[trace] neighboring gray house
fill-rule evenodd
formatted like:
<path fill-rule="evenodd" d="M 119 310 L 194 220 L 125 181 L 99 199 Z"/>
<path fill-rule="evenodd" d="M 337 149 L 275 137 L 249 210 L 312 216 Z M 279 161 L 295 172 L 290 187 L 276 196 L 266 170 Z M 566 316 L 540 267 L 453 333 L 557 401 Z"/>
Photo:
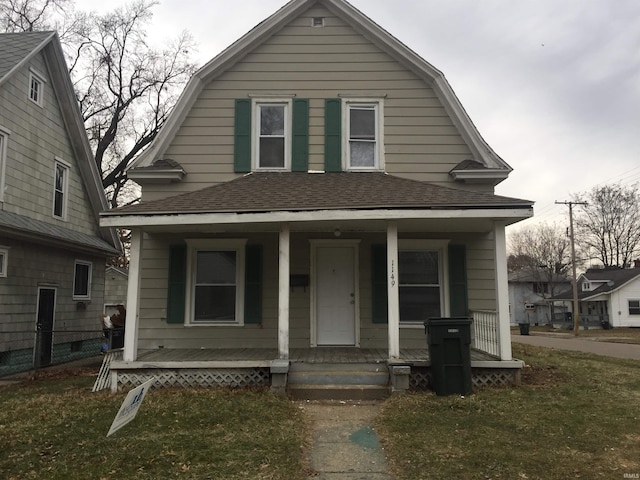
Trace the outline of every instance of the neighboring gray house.
<path fill-rule="evenodd" d="M 578 294 L 581 325 L 613 327 L 640 327 L 640 266 L 637 261 L 634 269 L 609 268 L 605 269 L 589 269 L 578 278 Z M 573 292 L 569 289 L 553 297 L 556 303 L 572 304 Z"/>
<path fill-rule="evenodd" d="M 562 318 L 566 308 L 560 303 L 552 310 L 550 299 L 555 293 L 564 291 L 570 288 L 572 282 L 566 276 L 554 275 L 551 281 L 539 272 L 523 269 L 518 271 L 509 273 L 509 296 L 510 322 L 513 324 L 528 323 L 536 325 L 550 324 Z"/>
<path fill-rule="evenodd" d="M 379 371 L 408 375 L 429 364 L 423 322 L 432 317 L 474 317 L 474 371 L 493 380 L 513 379 L 522 362 L 512 360 L 508 308 L 505 227 L 532 215 L 532 201 L 496 196 L 493 187 L 507 178 L 512 168 L 485 143 L 442 74 L 345 0 L 292 0 L 196 72 L 159 135 L 127 174 L 142 186 L 142 203 L 102 213 L 101 226 L 131 228 L 132 236 L 124 359 L 110 364 L 120 386 L 135 384 L 154 374 L 164 384 L 214 383 L 231 378 L 230 368 L 246 383 L 285 381 L 293 388 L 305 380 L 293 373 L 309 363 L 326 363 L 326 383 L 336 380 L 332 364 L 370 364 Z"/>
<path fill-rule="evenodd" d="M 108 207 L 91 151 L 57 34 L 53 32 L 0 33 L 0 375 L 59 362 L 99 352 L 101 317 L 104 306 L 104 275 L 106 258 L 119 254 L 120 244 L 114 230 L 98 226 L 98 213 Z"/>

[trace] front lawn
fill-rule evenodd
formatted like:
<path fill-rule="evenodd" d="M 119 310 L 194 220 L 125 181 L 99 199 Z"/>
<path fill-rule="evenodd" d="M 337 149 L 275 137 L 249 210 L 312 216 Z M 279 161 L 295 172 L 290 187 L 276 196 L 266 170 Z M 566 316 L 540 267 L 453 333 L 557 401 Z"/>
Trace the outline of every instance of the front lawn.
<path fill-rule="evenodd" d="M 563 479 L 572 478 L 595 479 L 638 478 L 640 474 L 640 365 L 636 362 L 570 352 L 563 352 L 522 345 L 514 345 L 514 356 L 526 361 L 523 386 L 515 388 L 483 389 L 464 399 L 459 396 L 438 397 L 431 393 L 417 393 L 398 396 L 386 402 L 377 427 L 397 480 L 422 479 Z"/>
<path fill-rule="evenodd" d="M 135 420 L 107 439 L 106 434 L 124 398 L 125 394 L 90 393 L 96 372 L 82 376 L 65 376 L 8 386 L 0 387 L 0 471 L 3 479 L 94 479 L 98 480 L 145 479 L 306 479 L 303 451 L 308 434 L 306 421 L 293 403 L 264 391 L 203 389 L 152 390 L 148 393 Z"/>

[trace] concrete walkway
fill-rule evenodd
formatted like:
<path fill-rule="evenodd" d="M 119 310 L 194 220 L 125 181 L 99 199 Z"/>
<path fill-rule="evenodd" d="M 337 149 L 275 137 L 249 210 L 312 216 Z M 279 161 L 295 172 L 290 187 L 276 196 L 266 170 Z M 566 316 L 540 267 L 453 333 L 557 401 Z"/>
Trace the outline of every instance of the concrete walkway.
<path fill-rule="evenodd" d="M 380 402 L 340 401 L 300 401 L 299 405 L 313 421 L 314 430 L 312 447 L 310 453 L 310 466 L 316 472 L 308 478 L 319 480 L 393 480 L 388 471 L 385 455 L 373 427 L 373 421 L 379 412 Z"/>
<path fill-rule="evenodd" d="M 578 337 L 571 334 L 560 333 L 558 334 L 534 333 L 527 336 L 512 333 L 511 338 L 512 342 L 563 350 L 579 351 L 599 355 L 625 359 L 631 359 L 640 360 L 640 345 L 608 342 Z"/>

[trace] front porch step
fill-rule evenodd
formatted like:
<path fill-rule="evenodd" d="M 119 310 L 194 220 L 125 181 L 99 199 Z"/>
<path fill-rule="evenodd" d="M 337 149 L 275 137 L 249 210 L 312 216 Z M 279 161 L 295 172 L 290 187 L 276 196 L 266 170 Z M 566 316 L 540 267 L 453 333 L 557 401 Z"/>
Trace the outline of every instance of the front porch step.
<path fill-rule="evenodd" d="M 324 399 L 349 400 L 368 400 L 385 398 L 390 394 L 388 366 L 383 363 L 352 363 L 348 364 L 336 363 L 301 363 L 295 362 L 290 365 L 287 382 L 287 390 L 292 398 L 315 400 Z"/>

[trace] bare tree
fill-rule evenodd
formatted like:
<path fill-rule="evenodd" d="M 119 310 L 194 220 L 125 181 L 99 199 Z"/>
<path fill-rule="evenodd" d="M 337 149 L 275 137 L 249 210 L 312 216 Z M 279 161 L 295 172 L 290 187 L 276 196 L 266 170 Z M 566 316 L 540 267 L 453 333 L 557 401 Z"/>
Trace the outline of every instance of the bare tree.
<path fill-rule="evenodd" d="M 594 253 L 596 258 L 606 267 L 628 268 L 635 256 L 639 254 L 640 240 L 640 195 L 637 184 L 629 187 L 616 184 L 593 188 L 591 191 L 575 195 L 576 200 L 587 203 L 587 205 L 581 205 L 575 216 L 576 240 L 584 249 Z"/>
<path fill-rule="evenodd" d="M 543 297 L 547 298 L 556 294 L 559 281 L 563 280 L 571 265 L 569 238 L 565 234 L 564 230 L 556 225 L 550 225 L 542 223 L 533 226 L 521 228 L 509 234 L 509 251 L 508 266 L 510 271 L 527 270 L 538 283 L 549 285 L 548 292 L 542 288 Z"/>
<path fill-rule="evenodd" d="M 87 132 L 109 201 L 112 208 L 137 199 L 137 191 L 128 184 L 125 172 L 126 168 L 146 146 L 150 144 L 164 124 L 183 87 L 197 68 L 190 58 L 194 45 L 189 33 L 185 32 L 162 48 L 155 48 L 147 42 L 146 30 L 157 2 L 152 0 L 137 0 L 106 14 L 74 12 L 72 0 L 0 0 L 0 17 L 11 31 L 63 29 L 64 34 L 63 43 Z"/>

